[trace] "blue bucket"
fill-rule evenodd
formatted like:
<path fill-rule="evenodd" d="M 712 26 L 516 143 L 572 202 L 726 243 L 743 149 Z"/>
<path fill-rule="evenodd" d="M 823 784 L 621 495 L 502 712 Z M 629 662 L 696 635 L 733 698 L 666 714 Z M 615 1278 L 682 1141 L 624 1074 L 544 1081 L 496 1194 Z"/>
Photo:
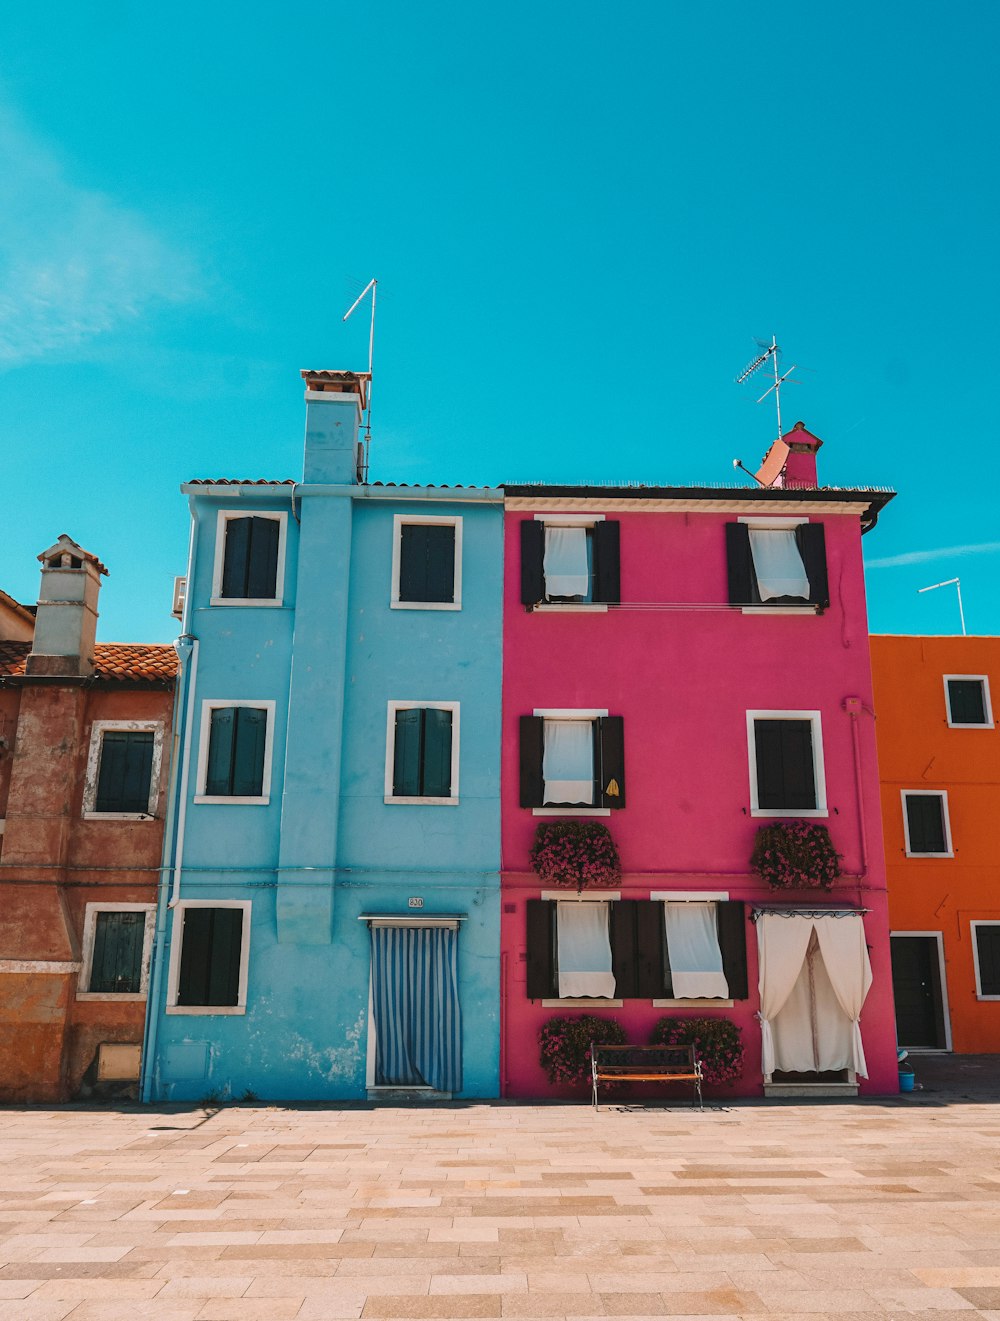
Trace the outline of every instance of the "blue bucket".
<path fill-rule="evenodd" d="M 914 1091 L 915 1083 L 915 1076 L 912 1070 L 903 1071 L 899 1070 L 899 1089 L 901 1093 L 908 1093 Z"/>

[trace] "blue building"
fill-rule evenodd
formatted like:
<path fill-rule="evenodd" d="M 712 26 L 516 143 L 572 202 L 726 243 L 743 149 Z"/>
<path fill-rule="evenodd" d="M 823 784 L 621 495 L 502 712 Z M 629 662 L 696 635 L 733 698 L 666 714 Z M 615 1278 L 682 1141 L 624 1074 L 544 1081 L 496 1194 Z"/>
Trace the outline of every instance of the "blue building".
<path fill-rule="evenodd" d="M 206 1096 L 336 1100 L 405 1093 L 482 1097 L 498 1095 L 501 629 L 503 502 L 500 490 L 367 484 L 359 432 L 369 380 L 367 373 L 307 371 L 303 481 L 202 480 L 184 485 L 193 515 L 184 615 L 174 763 L 143 1069 L 144 1100 L 195 1100 Z"/>

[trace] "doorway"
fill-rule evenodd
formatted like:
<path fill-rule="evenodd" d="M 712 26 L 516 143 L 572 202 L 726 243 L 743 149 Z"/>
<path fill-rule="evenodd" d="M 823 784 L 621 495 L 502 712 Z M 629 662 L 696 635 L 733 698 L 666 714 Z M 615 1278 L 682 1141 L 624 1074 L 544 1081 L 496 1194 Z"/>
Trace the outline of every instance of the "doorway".
<path fill-rule="evenodd" d="M 951 1049 L 949 1016 L 947 1012 L 946 991 L 943 969 L 943 950 L 941 933 L 936 932 L 893 933 L 890 938 L 892 976 L 895 1004 L 897 1042 L 899 1046 L 912 1050 L 946 1051 Z"/>

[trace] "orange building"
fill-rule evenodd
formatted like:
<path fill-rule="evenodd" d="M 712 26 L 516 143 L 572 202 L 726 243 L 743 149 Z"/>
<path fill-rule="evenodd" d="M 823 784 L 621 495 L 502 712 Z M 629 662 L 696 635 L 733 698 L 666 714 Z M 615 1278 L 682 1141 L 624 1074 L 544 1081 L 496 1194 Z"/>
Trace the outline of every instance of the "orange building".
<path fill-rule="evenodd" d="M 953 1050 L 960 1053 L 1000 1052 L 1000 735 L 994 719 L 994 702 L 1000 702 L 1000 637 L 872 636 L 871 643 L 889 899 L 894 993 L 898 1043 L 912 1050 Z"/>

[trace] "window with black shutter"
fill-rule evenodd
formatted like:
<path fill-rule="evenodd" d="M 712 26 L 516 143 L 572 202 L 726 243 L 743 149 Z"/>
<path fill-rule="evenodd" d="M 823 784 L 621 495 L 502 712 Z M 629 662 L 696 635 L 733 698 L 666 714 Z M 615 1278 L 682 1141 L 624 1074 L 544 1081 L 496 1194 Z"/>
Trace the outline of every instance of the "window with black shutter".
<path fill-rule="evenodd" d="M 260 600 L 273 601 L 277 596 L 277 574 L 281 523 L 278 518 L 255 516 L 228 517 L 224 520 L 225 536 L 221 597 L 227 599 Z"/>
<path fill-rule="evenodd" d="M 756 774 L 756 808 L 765 811 L 793 811 L 814 810 L 818 807 L 813 738 L 813 722 L 808 719 L 781 719 L 755 718 L 754 723 L 754 751 Z"/>
<path fill-rule="evenodd" d="M 101 735 L 100 760 L 93 810 L 98 813 L 129 814 L 148 814 L 150 809 L 152 764 L 155 736 L 153 731 L 119 730 L 105 729 Z"/>
<path fill-rule="evenodd" d="M 1000 923 L 986 922 L 979 923 L 973 922 L 976 951 L 976 965 L 978 973 L 978 996 L 983 997 L 1000 997 Z"/>
<path fill-rule="evenodd" d="M 185 905 L 181 908 L 182 918 L 181 947 L 176 1003 L 180 1006 L 207 1006 L 231 1007 L 239 1005 L 239 996 L 244 916 L 243 907 L 208 907 Z"/>
<path fill-rule="evenodd" d="M 747 968 L 745 904 L 741 901 L 719 900 L 712 903 L 714 911 L 723 971 L 729 991 L 728 999 L 745 1000 L 749 996 Z M 659 936 L 662 962 L 661 989 L 654 992 L 654 998 L 677 999 L 671 972 L 669 942 L 666 936 L 664 920 L 664 903 L 657 903 L 653 906 L 659 910 Z"/>
<path fill-rule="evenodd" d="M 908 792 L 903 794 L 906 826 L 907 852 L 912 855 L 950 855 L 944 795 L 936 792 Z"/>
<path fill-rule="evenodd" d="M 953 726 L 987 726 L 991 724 L 990 713 L 986 690 L 986 681 L 978 677 L 959 678 L 947 678 L 946 685 L 947 691 L 949 724 Z"/>
<path fill-rule="evenodd" d="M 620 521 L 601 519 L 583 528 L 586 540 L 587 572 L 587 591 L 569 596 L 550 591 L 545 579 L 545 521 L 527 518 L 521 522 L 521 599 L 524 606 L 532 607 L 541 604 L 619 604 L 621 600 Z"/>
<path fill-rule="evenodd" d="M 399 569 L 397 601 L 403 603 L 454 604 L 456 596 L 456 524 L 407 523 L 399 525 Z"/>
<path fill-rule="evenodd" d="M 624 736 L 624 721 L 622 716 L 594 717 L 590 722 L 593 733 L 593 797 L 586 807 L 601 807 L 618 810 L 626 806 Z M 569 815 L 578 804 L 557 802 L 546 796 L 543 770 L 545 718 L 541 716 L 521 716 L 520 721 L 519 771 L 520 775 L 520 807 L 539 808 L 544 806 L 565 807 Z"/>
<path fill-rule="evenodd" d="M 392 758 L 392 798 L 451 798 L 455 797 L 452 782 L 453 710 L 434 707 L 420 708 L 399 708 L 395 710 Z"/>
<path fill-rule="evenodd" d="M 99 911 L 95 914 L 93 943 L 89 980 L 85 990 L 92 994 L 137 994 L 141 992 L 147 911 Z"/>
<path fill-rule="evenodd" d="M 213 707 L 210 713 L 209 739 L 204 793 L 208 796 L 262 798 L 265 769 L 268 712 L 266 708 L 248 705 Z"/>
<path fill-rule="evenodd" d="M 821 611 L 830 605 L 824 524 L 820 523 L 801 523 L 794 527 L 795 545 L 808 581 L 808 596 L 777 596 L 762 602 L 751 546 L 750 532 L 754 524 L 743 522 L 726 523 L 726 549 L 729 604 L 740 607 L 811 606 Z M 765 527 L 754 531 L 778 530 Z"/>

